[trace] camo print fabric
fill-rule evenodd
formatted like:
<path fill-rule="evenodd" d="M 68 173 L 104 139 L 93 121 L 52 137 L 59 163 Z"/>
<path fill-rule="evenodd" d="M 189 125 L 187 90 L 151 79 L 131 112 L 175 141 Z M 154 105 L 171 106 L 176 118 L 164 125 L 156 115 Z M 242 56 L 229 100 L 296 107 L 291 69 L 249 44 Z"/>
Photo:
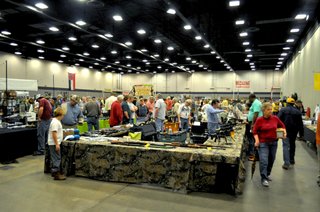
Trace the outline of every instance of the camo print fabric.
<path fill-rule="evenodd" d="M 159 146 L 154 147 L 153 144 L 159 144 L 159 142 L 151 142 L 149 147 L 144 146 L 144 141 L 141 146 L 130 146 L 111 144 L 109 138 L 100 138 L 96 140 L 81 138 L 79 142 L 69 141 L 62 142 L 62 166 L 65 173 L 66 173 L 98 180 L 114 182 L 137 183 L 146 183 L 172 189 L 179 192 L 194 191 L 208 191 L 215 186 L 217 173 L 219 164 L 228 164 L 233 167 L 236 167 L 236 174 L 229 187 L 236 191 L 241 192 L 241 181 L 239 177 L 243 172 L 244 167 L 242 161 L 242 155 L 244 128 L 242 127 L 236 131 L 235 142 L 229 137 L 228 145 L 223 143 L 212 143 L 213 147 L 210 149 L 199 149 L 180 147 L 172 147 L 168 148 Z M 73 166 L 73 160 L 75 165 Z"/>

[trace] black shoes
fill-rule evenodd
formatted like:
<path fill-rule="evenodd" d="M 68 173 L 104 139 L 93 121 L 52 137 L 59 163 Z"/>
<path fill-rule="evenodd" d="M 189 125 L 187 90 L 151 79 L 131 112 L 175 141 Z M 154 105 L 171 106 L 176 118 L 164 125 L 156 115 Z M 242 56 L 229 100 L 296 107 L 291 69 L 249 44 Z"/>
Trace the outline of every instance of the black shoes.
<path fill-rule="evenodd" d="M 44 155 L 44 152 L 36 151 L 33 153 L 33 156 L 39 156 Z"/>

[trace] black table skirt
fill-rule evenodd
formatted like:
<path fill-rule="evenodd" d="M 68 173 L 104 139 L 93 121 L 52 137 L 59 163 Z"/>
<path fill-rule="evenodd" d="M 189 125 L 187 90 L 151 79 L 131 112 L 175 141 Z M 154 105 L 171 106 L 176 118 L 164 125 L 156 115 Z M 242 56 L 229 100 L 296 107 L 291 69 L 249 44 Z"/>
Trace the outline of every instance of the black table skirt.
<path fill-rule="evenodd" d="M 21 157 L 32 154 L 37 148 L 37 129 L 35 128 L 24 128 L 20 129 L 0 129 L 0 163 L 9 162 L 18 158 Z"/>
<path fill-rule="evenodd" d="M 317 147 L 316 149 L 316 133 L 305 126 L 304 127 L 304 139 L 309 142 L 310 142 L 310 147 L 314 150 L 316 151 Z"/>

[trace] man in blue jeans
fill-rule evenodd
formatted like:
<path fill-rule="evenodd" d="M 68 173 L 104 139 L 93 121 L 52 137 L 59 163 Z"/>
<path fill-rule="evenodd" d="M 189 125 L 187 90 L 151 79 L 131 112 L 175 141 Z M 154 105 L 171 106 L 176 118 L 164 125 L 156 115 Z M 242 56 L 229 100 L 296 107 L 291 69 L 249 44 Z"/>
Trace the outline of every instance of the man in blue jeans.
<path fill-rule="evenodd" d="M 161 94 L 157 94 L 156 97 L 156 103 L 155 103 L 153 115 L 155 120 L 156 128 L 157 132 L 163 132 L 163 127 L 165 118 L 166 110 L 166 105 Z"/>
<path fill-rule="evenodd" d="M 219 100 L 215 99 L 213 101 L 212 99 L 211 105 L 208 106 L 206 111 L 208 122 L 208 124 L 207 125 L 209 134 L 211 134 L 215 133 L 216 129 L 219 128 L 219 120 L 218 113 L 226 112 L 228 111 L 217 109 L 220 107 L 220 103 Z"/>
<path fill-rule="evenodd" d="M 180 128 L 183 130 L 188 131 L 190 126 L 191 126 L 191 107 L 192 101 L 191 99 L 187 99 L 184 103 L 180 105 L 178 111 L 177 110 L 178 123 L 180 123 Z"/>
<path fill-rule="evenodd" d="M 84 110 L 83 110 L 85 115 L 87 116 L 88 130 L 90 133 L 92 130 L 93 125 L 95 130 L 99 130 L 99 118 L 101 114 L 101 112 L 98 104 L 89 96 L 87 97 L 88 101 L 84 106 Z"/>

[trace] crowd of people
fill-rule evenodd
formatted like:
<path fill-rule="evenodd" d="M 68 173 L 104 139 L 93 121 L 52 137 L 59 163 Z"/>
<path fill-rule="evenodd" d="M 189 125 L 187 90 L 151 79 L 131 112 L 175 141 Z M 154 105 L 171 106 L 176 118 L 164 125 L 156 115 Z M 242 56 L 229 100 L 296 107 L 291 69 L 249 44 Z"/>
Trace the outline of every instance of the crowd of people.
<path fill-rule="evenodd" d="M 88 131 L 99 130 L 99 119 L 102 115 L 109 117 L 109 121 L 110 127 L 125 124 L 137 124 L 146 122 L 151 120 L 155 122 L 157 132 L 163 132 L 165 120 L 169 119 L 174 122 L 178 122 L 180 130 L 188 131 L 191 128 L 193 121 L 206 122 L 209 134 L 213 134 L 220 125 L 226 118 L 228 113 L 234 108 L 246 115 L 246 137 L 248 141 L 248 160 L 254 160 L 257 149 L 259 154 L 261 182 L 263 186 L 269 186 L 273 164 L 275 160 L 279 137 L 276 131 L 280 129 L 283 133 L 282 138 L 283 154 L 283 169 L 287 170 L 296 163 L 295 158 L 295 151 L 296 147 L 295 142 L 298 134 L 302 139 L 304 134 L 302 118 L 305 113 L 302 102 L 298 99 L 290 98 L 283 100 L 259 100 L 254 94 L 250 94 L 249 99 L 234 100 L 225 98 L 223 99 L 193 99 L 189 96 L 185 96 L 181 99 L 169 96 L 165 98 L 162 94 L 157 94 L 146 98 L 142 96 L 138 97 L 130 95 L 117 95 L 113 93 L 108 97 L 96 99 L 95 97 L 86 96 L 80 97 L 73 95 L 68 99 L 64 98 L 60 95 L 56 98 L 46 98 L 42 95 L 38 95 L 35 102 L 32 98 L 28 101 L 30 110 L 36 111 L 38 115 L 38 149 L 33 155 L 43 155 L 47 144 L 53 163 L 51 172 L 56 180 L 65 179 L 65 176 L 59 171 L 61 159 L 60 152 L 60 144 L 62 140 L 62 129 L 75 128 L 85 120 L 88 122 Z"/>

